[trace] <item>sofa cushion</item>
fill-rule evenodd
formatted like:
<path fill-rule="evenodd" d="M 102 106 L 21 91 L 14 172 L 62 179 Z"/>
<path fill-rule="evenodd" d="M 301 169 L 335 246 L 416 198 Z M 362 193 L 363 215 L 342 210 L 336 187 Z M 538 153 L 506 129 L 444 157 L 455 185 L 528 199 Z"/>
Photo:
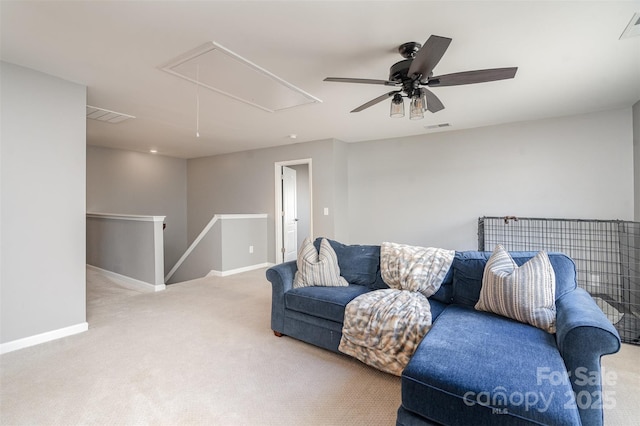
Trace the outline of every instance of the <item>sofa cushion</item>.
<path fill-rule="evenodd" d="M 453 283 L 453 268 L 451 267 L 448 271 L 440 287 L 436 293 L 428 298 L 431 300 L 436 300 L 443 303 L 449 304 L 453 302 L 453 296 L 454 292 Z"/>
<path fill-rule="evenodd" d="M 376 274 L 376 280 L 371 284 L 369 286 L 372 290 L 383 289 L 391 288 L 384 281 L 381 275 L 381 270 L 380 272 L 379 268 Z"/>
<path fill-rule="evenodd" d="M 432 319 L 432 323 L 436 320 L 439 315 L 443 312 L 448 305 L 444 303 L 442 303 L 436 300 L 433 300 L 433 297 L 429 299 Z"/>
<path fill-rule="evenodd" d="M 336 254 L 332 247 L 326 239 L 322 239 L 319 250 L 317 250 L 309 238 L 305 238 L 302 246 L 298 255 L 297 264 L 298 269 L 295 274 L 293 285 L 294 288 L 310 286 L 328 286 L 332 287 L 347 286 L 348 283 L 341 275 Z"/>
<path fill-rule="evenodd" d="M 483 270 L 492 252 L 462 251 L 455 254 L 452 268 L 453 293 L 451 303 L 459 304 L 472 307 L 478 302 L 482 285 Z M 574 262 L 567 256 L 561 253 L 547 253 L 554 271 L 556 280 L 555 300 L 559 299 L 563 295 L 576 288 L 576 272 Z M 520 266 L 537 254 L 537 252 L 510 252 L 515 263 Z"/>
<path fill-rule="evenodd" d="M 372 288 L 389 288 L 380 277 L 380 282 L 376 281 L 380 275 L 379 271 L 380 255 L 380 246 L 370 245 L 346 245 L 336 241 L 328 240 L 331 246 L 334 250 L 337 256 L 341 274 L 350 284 L 366 285 Z M 317 250 L 320 246 L 321 238 L 317 238 L 314 243 Z"/>
<path fill-rule="evenodd" d="M 488 255 L 484 252 L 456 252 L 451 269 L 453 272 L 453 289 L 452 302 L 454 303 L 472 307 L 477 303 L 482 285 L 482 278 Z"/>
<path fill-rule="evenodd" d="M 543 250 L 521 266 L 517 265 L 506 250 L 501 245 L 497 245 L 493 253 L 486 264 L 479 301 L 474 307 L 478 310 L 492 312 L 542 329 L 550 333 L 555 333 L 556 312 L 555 303 L 555 275 L 547 255 Z"/>
<path fill-rule="evenodd" d="M 366 286 L 354 285 L 350 285 L 345 287 L 304 287 L 291 290 L 285 293 L 285 308 L 291 310 L 301 312 L 310 315 L 342 323 L 344 318 L 344 311 L 347 304 L 356 297 L 372 290 Z"/>
<path fill-rule="evenodd" d="M 409 411 L 436 422 L 447 424 L 549 424 L 580 425 L 580 420 L 569 378 L 562 358 L 556 346 L 554 336 L 538 328 L 489 313 L 477 311 L 469 307 L 450 305 L 438 316 L 402 374 L 402 406 Z"/>

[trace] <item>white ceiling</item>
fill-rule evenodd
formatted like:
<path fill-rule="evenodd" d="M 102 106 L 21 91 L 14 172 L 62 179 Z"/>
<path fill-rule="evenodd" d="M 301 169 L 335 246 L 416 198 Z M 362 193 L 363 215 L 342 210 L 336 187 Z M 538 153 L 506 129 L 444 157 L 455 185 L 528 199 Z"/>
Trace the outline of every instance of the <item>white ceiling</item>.
<path fill-rule="evenodd" d="M 635 12 L 640 12 L 640 1 L 409 1 L 255 1 L 167 1 L 105 1 L 43 2 L 1 0 L 1 59 L 88 86 L 87 104 L 138 117 L 118 124 L 87 120 L 87 144 L 147 152 L 154 147 L 163 155 L 188 158 L 330 138 L 351 142 L 421 134 L 627 107 L 640 100 L 640 37 L 618 40 Z M 464 86 L 432 88 L 447 109 L 415 121 L 389 118 L 389 100 L 356 114 L 348 111 L 390 90 L 384 86 L 322 82 L 327 76 L 387 79 L 389 66 L 402 59 L 395 49 L 406 41 L 424 42 L 432 33 L 454 39 L 435 71 L 435 75 L 475 69 L 519 66 L 516 79 Z M 159 70 L 168 61 L 211 40 L 218 43 L 323 101 L 271 113 L 208 90 L 200 90 L 199 139 L 196 135 L 196 85 Z M 452 127 L 429 130 L 425 126 L 449 122 Z"/>

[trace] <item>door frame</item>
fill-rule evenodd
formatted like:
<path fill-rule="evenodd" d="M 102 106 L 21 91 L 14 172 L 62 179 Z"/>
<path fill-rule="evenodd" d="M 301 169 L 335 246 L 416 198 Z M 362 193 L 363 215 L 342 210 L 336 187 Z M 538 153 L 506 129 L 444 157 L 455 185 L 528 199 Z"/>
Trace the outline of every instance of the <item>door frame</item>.
<path fill-rule="evenodd" d="M 310 214 L 309 223 L 309 236 L 313 239 L 313 194 L 312 190 L 313 186 L 312 182 L 313 178 L 312 167 L 312 158 L 282 161 L 275 162 L 274 166 L 275 188 L 275 207 L 274 211 L 275 245 L 275 264 L 283 263 L 283 254 L 281 250 L 283 242 L 282 239 L 282 193 L 281 168 L 284 166 L 308 165 L 309 178 L 308 182 L 309 198 L 309 210 Z"/>

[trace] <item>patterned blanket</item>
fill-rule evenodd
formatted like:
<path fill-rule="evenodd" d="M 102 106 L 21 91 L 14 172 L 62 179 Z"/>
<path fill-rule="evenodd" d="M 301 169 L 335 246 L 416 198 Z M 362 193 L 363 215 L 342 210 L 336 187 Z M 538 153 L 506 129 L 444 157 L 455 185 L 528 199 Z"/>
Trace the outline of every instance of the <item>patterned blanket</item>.
<path fill-rule="evenodd" d="M 403 245 L 394 243 L 383 243 L 381 247 L 381 272 L 383 280 L 392 288 L 366 293 L 352 300 L 346 307 L 341 340 L 339 350 L 383 371 L 400 376 L 421 340 L 431 327 L 432 319 L 428 297 L 434 294 L 440 287 L 451 265 L 455 252 L 450 250 Z"/>

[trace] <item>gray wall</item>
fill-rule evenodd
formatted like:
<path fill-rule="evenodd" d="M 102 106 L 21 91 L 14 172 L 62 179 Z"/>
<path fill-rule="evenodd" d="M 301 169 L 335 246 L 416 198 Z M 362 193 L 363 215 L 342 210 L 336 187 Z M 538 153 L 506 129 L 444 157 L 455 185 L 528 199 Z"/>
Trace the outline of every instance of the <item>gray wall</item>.
<path fill-rule="evenodd" d="M 234 270 L 267 265 L 267 219 L 263 217 L 242 217 L 231 215 L 216 215 L 216 220 L 207 232 L 192 249 L 179 267 L 166 282 L 172 284 L 204 277 L 211 272 L 223 274 L 235 272 Z M 251 246 L 254 252 L 249 252 Z"/>
<path fill-rule="evenodd" d="M 632 220 L 634 212 L 633 123 L 631 108 L 466 130 L 435 133 L 403 138 L 352 143 L 328 140 L 188 160 L 188 205 L 189 241 L 195 237 L 215 213 L 251 213 L 268 212 L 269 261 L 274 262 L 274 162 L 313 157 L 314 236 L 325 236 L 349 243 L 374 244 L 389 241 L 445 247 L 460 250 L 477 249 L 477 218 L 485 215 Z M 329 207 L 330 216 L 322 215 L 323 207 Z"/>
<path fill-rule="evenodd" d="M 164 232 L 164 262 L 165 274 L 174 265 L 187 248 L 187 160 L 157 155 L 89 146 L 87 150 L 87 211 L 91 212 L 164 216 L 167 226 Z"/>
<path fill-rule="evenodd" d="M 333 172 L 334 178 L 334 198 L 333 202 L 334 208 L 334 221 L 335 231 L 334 236 L 337 240 L 349 242 L 350 238 L 350 233 L 349 214 L 350 208 L 349 185 L 348 164 L 349 155 L 348 144 L 336 141 L 334 144 L 334 168 Z"/>
<path fill-rule="evenodd" d="M 130 220 L 88 216 L 87 221 L 87 264 L 145 282 L 152 285 L 164 285 L 164 265 L 162 255 L 156 256 L 156 252 L 162 245 L 162 223 L 151 220 Z"/>
<path fill-rule="evenodd" d="M 215 214 L 256 213 L 267 213 L 268 261 L 275 262 L 275 234 L 274 221 L 275 199 L 275 162 L 312 158 L 313 225 L 315 236 L 324 236 L 332 238 L 341 238 L 336 232 L 336 211 L 345 208 L 341 206 L 336 209 L 336 200 L 344 202 L 346 187 L 346 175 L 343 169 L 335 170 L 345 164 L 343 142 L 332 140 L 311 142 L 188 160 L 188 239 L 191 243 Z M 322 215 L 325 207 L 329 208 L 329 216 Z M 337 218 L 338 223 L 347 219 Z"/>
<path fill-rule="evenodd" d="M 634 221 L 640 221 L 640 100 L 634 104 L 632 109 L 633 125 L 633 136 L 634 182 Z"/>
<path fill-rule="evenodd" d="M 436 246 L 460 250 L 477 249 L 477 217 L 486 215 L 501 216 L 508 215 L 537 217 L 611 219 L 631 220 L 634 210 L 632 119 L 630 108 L 620 110 L 411 137 L 349 144 L 349 217 L 351 242 L 376 243 L 387 241 Z"/>
<path fill-rule="evenodd" d="M 1 61 L 1 179 L 0 342 L 4 343 L 86 323 L 85 276 L 85 214 L 86 88 L 48 75 Z"/>
<path fill-rule="evenodd" d="M 191 280 L 204 277 L 212 270 L 220 270 L 222 263 L 221 232 L 221 224 L 219 220 L 213 225 L 209 231 L 194 248 L 188 256 L 169 279 L 167 280 L 167 284 L 172 284 Z"/>
<path fill-rule="evenodd" d="M 224 272 L 247 267 L 264 264 L 267 262 L 267 219 L 263 218 L 247 219 L 227 219 L 223 218 L 221 221 L 221 234 L 222 262 L 220 271 Z M 253 254 L 248 250 L 251 245 L 253 248 Z"/>

